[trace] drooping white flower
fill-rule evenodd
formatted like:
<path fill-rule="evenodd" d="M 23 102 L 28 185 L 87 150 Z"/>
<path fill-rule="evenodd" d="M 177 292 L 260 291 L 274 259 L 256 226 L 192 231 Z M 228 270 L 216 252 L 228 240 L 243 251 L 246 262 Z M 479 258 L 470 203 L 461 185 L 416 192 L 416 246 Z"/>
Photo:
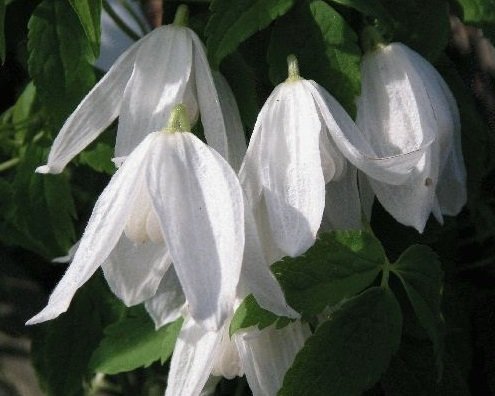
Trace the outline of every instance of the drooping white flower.
<path fill-rule="evenodd" d="M 413 227 L 422 232 L 431 212 L 442 223 L 442 214 L 456 215 L 466 203 L 466 174 L 461 150 L 459 113 L 454 97 L 445 82 L 432 65 L 417 53 L 401 43 L 394 43 L 387 45 L 377 45 L 364 56 L 361 64 L 362 80 L 361 96 L 358 101 L 357 123 L 366 139 L 376 152 L 382 157 L 395 156 L 414 151 L 422 153 L 405 182 L 394 185 L 386 180 L 379 180 L 369 177 L 360 183 L 369 203 L 375 193 L 382 206 L 398 221 Z M 372 192 L 367 192 L 365 188 L 371 188 Z"/>
<path fill-rule="evenodd" d="M 60 173 L 69 161 L 89 144 L 118 116 L 119 121 L 115 151 L 116 158 L 127 156 L 148 134 L 161 128 L 166 122 L 174 105 L 178 103 L 185 103 L 192 121 L 196 119 L 199 111 L 207 143 L 228 160 L 229 155 L 224 118 L 221 109 L 218 96 L 202 42 L 192 30 L 182 24 L 188 9 L 181 5 L 177 11 L 176 22 L 156 29 L 135 43 L 122 54 L 106 74 L 81 102 L 65 123 L 55 140 L 49 154 L 47 165 L 37 168 L 40 173 Z"/>
<path fill-rule="evenodd" d="M 203 328 L 188 314 L 184 297 L 181 298 L 180 285 L 176 281 L 174 285 L 163 285 L 164 293 L 157 293 L 145 306 L 158 327 L 173 321 L 183 314 L 186 318 L 177 340 L 172 358 L 166 395 L 175 396 L 195 396 L 208 394 L 208 388 L 215 386 L 220 377 L 231 378 L 245 374 L 254 394 L 259 396 L 274 395 L 281 386 L 284 375 L 309 334 L 308 326 L 297 321 L 282 329 L 276 329 L 274 325 L 261 331 L 253 328 L 237 333 L 230 339 L 229 327 L 234 311 L 221 329 L 214 331 L 209 331 Z M 262 307 L 279 315 L 298 319 L 298 314 L 287 305 L 282 290 L 272 274 L 264 257 L 254 221 L 249 208 L 245 204 L 245 228 L 246 242 L 240 280 L 237 290 L 236 307 L 248 293 L 252 293 Z"/>
<path fill-rule="evenodd" d="M 271 247 L 267 253 L 270 263 L 285 255 L 294 256 L 300 255 L 313 244 L 321 223 L 325 205 L 327 213 L 327 222 L 334 228 L 361 228 L 361 211 L 357 186 L 356 167 L 371 176 L 397 184 L 405 180 L 420 154 L 412 152 L 390 157 L 381 157 L 364 138 L 351 118 L 334 98 L 316 82 L 299 78 L 295 57 L 289 57 L 289 77 L 287 81 L 277 86 L 264 105 L 258 117 L 239 176 L 250 203 L 254 207 L 262 230 L 267 230 L 261 237 L 266 240 L 272 239 Z"/>
<path fill-rule="evenodd" d="M 232 311 L 240 272 L 244 247 L 244 215 L 242 191 L 234 171 L 220 155 L 187 131 L 184 106 L 178 106 L 172 114 L 167 130 L 149 134 L 126 159 L 99 197 L 70 267 L 51 295 L 47 306 L 27 323 L 32 324 L 52 319 L 66 311 L 75 293 L 101 265 L 111 290 L 128 305 L 134 305 L 149 299 L 155 295 L 164 276 L 172 263 L 187 301 L 189 314 L 199 325 L 209 329 L 219 329 Z"/>

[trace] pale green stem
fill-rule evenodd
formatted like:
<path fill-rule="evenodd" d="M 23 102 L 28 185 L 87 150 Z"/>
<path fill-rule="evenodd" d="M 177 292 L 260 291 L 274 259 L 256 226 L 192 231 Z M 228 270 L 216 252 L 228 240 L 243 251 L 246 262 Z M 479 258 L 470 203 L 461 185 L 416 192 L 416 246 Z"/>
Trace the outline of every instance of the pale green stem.
<path fill-rule="evenodd" d="M 173 109 L 169 118 L 167 126 L 164 131 L 169 133 L 182 132 L 189 132 L 191 128 L 189 118 L 187 112 L 187 110 L 183 104 L 178 104 Z"/>
<path fill-rule="evenodd" d="M 361 42 L 364 52 L 370 52 L 382 46 L 386 45 L 386 41 L 381 34 L 375 27 L 371 26 L 366 26 L 361 33 Z"/>
<path fill-rule="evenodd" d="M 382 266 L 383 272 L 381 283 L 381 287 L 386 288 L 390 287 L 389 286 L 390 266 L 390 262 L 389 264 L 388 259 L 385 264 Z"/>
<path fill-rule="evenodd" d="M 301 79 L 301 77 L 299 73 L 299 66 L 297 58 L 295 55 L 292 54 L 287 57 L 288 69 L 288 76 L 287 80 L 288 82 L 292 82 L 297 81 Z"/>
<path fill-rule="evenodd" d="M 3 172 L 15 166 L 19 163 L 20 159 L 21 158 L 16 157 L 2 163 L 0 163 L 0 172 Z"/>
<path fill-rule="evenodd" d="M 182 4 L 177 7 L 177 8 L 174 19 L 173 24 L 179 26 L 186 26 L 188 25 L 189 13 L 189 9 L 186 4 Z"/>

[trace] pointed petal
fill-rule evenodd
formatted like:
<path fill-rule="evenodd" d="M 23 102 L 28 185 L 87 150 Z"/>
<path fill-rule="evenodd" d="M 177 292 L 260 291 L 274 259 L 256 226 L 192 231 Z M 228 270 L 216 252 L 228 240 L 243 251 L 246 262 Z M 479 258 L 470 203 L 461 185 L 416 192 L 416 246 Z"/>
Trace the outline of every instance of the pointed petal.
<path fill-rule="evenodd" d="M 152 318 L 157 329 L 178 319 L 181 315 L 186 303 L 184 295 L 177 275 L 173 266 L 170 266 L 166 273 L 163 277 L 156 293 L 152 298 L 145 302 L 145 307 L 148 313 Z"/>
<path fill-rule="evenodd" d="M 67 120 L 57 136 L 50 150 L 47 165 L 37 168 L 37 173 L 60 173 L 69 161 L 73 158 L 88 145 L 116 118 L 120 111 L 124 90 L 133 70 L 133 66 L 137 51 L 141 42 L 137 42 L 121 55 L 110 69 L 86 96 Z"/>
<path fill-rule="evenodd" d="M 242 192 L 237 178 L 232 169 L 218 153 L 211 149 L 189 132 L 167 134 L 163 133 L 154 146 L 147 176 L 153 207 L 158 217 L 178 276 L 190 307 L 191 314 L 197 322 L 211 329 L 219 329 L 232 308 L 240 272 L 244 247 L 244 220 Z"/>
<path fill-rule="evenodd" d="M 434 183 L 430 177 L 432 170 L 432 163 L 430 150 L 428 150 L 424 157 L 420 162 L 421 166 L 415 169 L 406 183 L 397 186 L 384 183 L 368 178 L 370 184 L 378 199 L 382 205 L 396 220 L 405 225 L 411 226 L 417 229 L 419 233 L 423 232 L 425 226 L 433 207 L 435 198 L 435 190 Z"/>
<path fill-rule="evenodd" d="M 200 393 L 207 381 L 210 374 L 215 356 L 222 337 L 222 331 L 205 331 L 200 325 L 196 324 L 192 318 L 188 318 L 184 323 L 176 343 L 171 362 L 170 370 L 168 376 L 168 383 L 165 396 L 194 396 Z"/>
<path fill-rule="evenodd" d="M 57 257 L 51 260 L 54 263 L 68 263 L 72 261 L 81 241 L 79 240 L 73 245 L 72 245 L 67 253 L 67 255 L 63 256 Z"/>
<path fill-rule="evenodd" d="M 224 117 L 226 130 L 228 137 L 227 141 L 228 145 L 228 161 L 235 171 L 239 171 L 241 165 L 245 155 L 247 147 L 244 130 L 235 97 L 226 79 L 218 72 L 212 72 L 217 90 L 222 112 Z"/>
<path fill-rule="evenodd" d="M 300 82 L 283 83 L 277 101 L 270 103 L 262 123 L 263 137 L 259 167 L 263 185 L 263 192 L 266 202 L 272 235 L 277 244 L 287 255 L 294 256 L 302 254 L 313 244 L 321 222 L 324 206 L 325 186 L 320 157 L 319 140 L 321 124 L 312 98 Z"/>
<path fill-rule="evenodd" d="M 288 305 L 282 290 L 278 282 L 270 271 L 263 253 L 263 250 L 253 215 L 246 201 L 244 214 L 245 222 L 245 246 L 243 262 L 241 274 L 241 280 L 248 293 L 252 293 L 261 307 L 280 316 L 286 316 L 292 318 L 299 318 L 300 315 L 290 307 Z"/>
<path fill-rule="evenodd" d="M 203 43 L 193 31 L 189 29 L 188 31 L 193 43 L 194 75 L 197 91 L 197 95 L 201 119 L 204 129 L 204 134 L 209 145 L 219 153 L 228 161 L 230 157 L 226 128 L 226 122 L 223 115 L 219 98 L 205 51 Z"/>
<path fill-rule="evenodd" d="M 234 339 L 239 351 L 240 356 L 247 379 L 254 396 L 276 395 L 282 384 L 286 372 L 294 361 L 296 355 L 303 346 L 306 339 L 310 334 L 309 328 L 297 321 L 281 329 L 276 329 L 273 325 L 260 331 L 256 330 L 249 331 L 243 334 L 235 335 Z"/>
<path fill-rule="evenodd" d="M 228 326 L 225 326 L 223 332 L 222 338 L 217 350 L 211 374 L 215 376 L 222 376 L 228 379 L 232 379 L 237 376 L 242 376 L 243 372 L 241 368 L 241 364 L 238 351 L 236 346 L 229 336 L 228 330 Z"/>
<path fill-rule="evenodd" d="M 368 175 L 376 179 L 392 184 L 399 184 L 405 181 L 408 177 L 412 169 L 418 162 L 427 148 L 433 141 L 433 139 L 424 142 L 421 146 L 414 150 L 406 153 L 387 156 L 381 156 L 375 152 L 370 143 L 361 132 L 354 122 L 337 101 L 324 89 L 313 81 L 306 80 L 302 82 L 312 95 L 333 141 L 344 156 L 356 167 Z"/>
<path fill-rule="evenodd" d="M 147 36 L 147 40 L 143 42 L 138 51 L 132 76 L 125 90 L 119 122 L 115 153 L 117 157 L 128 155 L 143 139 L 148 133 L 159 130 L 165 127 L 172 107 L 183 101 L 187 83 L 191 73 L 192 57 L 192 44 L 185 28 L 171 25 L 167 25 L 157 29 Z"/>
<path fill-rule="evenodd" d="M 143 179 L 144 165 L 150 149 L 157 134 L 153 134 L 140 144 L 113 176 L 108 185 L 98 199 L 96 203 L 71 265 L 51 295 L 47 306 L 38 314 L 27 322 L 27 324 L 34 324 L 46 321 L 54 318 L 66 311 L 77 289 L 85 283 L 97 269 L 107 258 L 117 243 L 123 231 L 125 224 L 134 204 L 140 188 L 136 188 Z"/>
<path fill-rule="evenodd" d="M 329 182 L 326 186 L 326 202 L 324 215 L 326 227 L 331 230 L 339 230 L 362 229 L 361 212 L 361 207 L 357 182 L 357 169 L 349 163 L 343 176 L 339 180 Z"/>
<path fill-rule="evenodd" d="M 166 247 L 162 244 L 156 244 L 150 241 L 142 243 L 138 243 L 131 241 L 122 233 L 119 241 L 110 255 L 102 265 L 103 272 L 112 292 L 124 302 L 128 306 L 139 304 L 155 295 L 160 282 L 171 263 Z"/>

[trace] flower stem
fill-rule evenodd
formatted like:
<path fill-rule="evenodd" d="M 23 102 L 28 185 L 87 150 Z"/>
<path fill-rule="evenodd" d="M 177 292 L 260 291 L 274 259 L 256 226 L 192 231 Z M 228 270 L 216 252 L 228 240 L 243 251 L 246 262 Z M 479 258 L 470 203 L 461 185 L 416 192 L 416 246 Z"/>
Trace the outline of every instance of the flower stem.
<path fill-rule="evenodd" d="M 173 109 L 169 118 L 167 126 L 164 130 L 169 133 L 182 132 L 186 132 L 190 131 L 190 123 L 186 107 L 182 104 L 178 104 Z"/>
<path fill-rule="evenodd" d="M 182 4 L 177 7 L 177 8 L 174 19 L 173 24 L 177 26 L 186 26 L 188 25 L 189 13 L 189 9 L 186 4 Z"/>
<path fill-rule="evenodd" d="M 371 26 L 366 26 L 361 33 L 361 43 L 362 47 L 365 52 L 370 52 L 386 44 L 386 42 L 382 35 L 375 27 Z"/>
<path fill-rule="evenodd" d="M 288 82 L 292 82 L 297 81 L 301 79 L 301 77 L 299 73 L 299 66 L 297 58 L 294 54 L 290 54 L 287 58 L 288 68 L 288 76 L 287 80 Z"/>
<path fill-rule="evenodd" d="M 389 264 L 388 259 L 382 268 L 383 270 L 383 272 L 381 282 L 381 287 L 386 288 L 388 288 L 389 287 L 388 282 L 389 284 L 390 266 L 390 262 Z"/>

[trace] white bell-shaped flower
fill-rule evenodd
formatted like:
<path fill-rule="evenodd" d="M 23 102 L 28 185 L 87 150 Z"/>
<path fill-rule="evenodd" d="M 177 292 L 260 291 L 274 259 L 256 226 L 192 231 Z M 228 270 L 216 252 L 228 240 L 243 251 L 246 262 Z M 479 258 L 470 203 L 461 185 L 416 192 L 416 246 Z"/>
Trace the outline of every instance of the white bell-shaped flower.
<path fill-rule="evenodd" d="M 461 150 L 459 113 L 454 97 L 443 79 L 430 63 L 417 53 L 401 43 L 393 43 L 388 45 L 378 44 L 364 56 L 361 64 L 362 80 L 361 96 L 358 101 L 357 123 L 363 134 L 376 153 L 383 157 L 395 156 L 413 152 L 421 153 L 408 178 L 398 185 L 371 177 L 359 184 L 368 203 L 364 205 L 370 207 L 369 201 L 375 193 L 382 206 L 398 221 L 413 227 L 422 232 L 431 212 L 442 223 L 442 214 L 456 215 L 466 203 L 466 174 Z M 372 192 L 365 191 L 371 187 Z"/>
<path fill-rule="evenodd" d="M 148 34 L 128 48 L 117 60 L 106 74 L 81 102 L 65 123 L 55 140 L 49 154 L 47 164 L 36 169 L 41 173 L 60 173 L 68 162 L 96 138 L 118 115 L 119 119 L 115 151 L 116 158 L 127 156 L 148 134 L 161 128 L 167 121 L 171 111 L 176 103 L 185 103 L 191 120 L 196 120 L 199 111 L 207 143 L 228 160 L 229 154 L 224 117 L 222 113 L 217 92 L 202 42 L 192 30 L 183 25 L 187 17 L 187 6 L 179 6 L 174 23 L 156 29 Z"/>
<path fill-rule="evenodd" d="M 244 215 L 242 190 L 234 171 L 220 155 L 189 132 L 185 107 L 179 104 L 173 112 L 166 130 L 149 134 L 126 159 L 98 199 L 70 266 L 50 297 L 48 305 L 27 323 L 32 324 L 52 319 L 66 311 L 74 294 L 101 265 L 112 291 L 128 305 L 138 304 L 153 297 L 172 263 L 187 301 L 190 314 L 198 324 L 212 330 L 220 328 L 232 311 L 241 269 L 244 246 Z"/>
<path fill-rule="evenodd" d="M 386 181 L 396 184 L 403 182 L 422 154 L 415 152 L 400 153 L 395 156 L 381 157 L 372 147 L 340 104 L 323 88 L 313 81 L 303 79 L 299 76 L 296 58 L 289 56 L 289 77 L 287 81 L 277 86 L 264 105 L 258 117 L 239 176 L 250 203 L 254 208 L 265 240 L 272 239 L 267 256 L 271 262 L 285 255 L 296 256 L 306 251 L 313 243 L 321 224 L 324 208 L 327 213 L 326 221 L 333 228 L 361 228 L 361 209 L 357 184 L 356 167 L 379 180 Z"/>

